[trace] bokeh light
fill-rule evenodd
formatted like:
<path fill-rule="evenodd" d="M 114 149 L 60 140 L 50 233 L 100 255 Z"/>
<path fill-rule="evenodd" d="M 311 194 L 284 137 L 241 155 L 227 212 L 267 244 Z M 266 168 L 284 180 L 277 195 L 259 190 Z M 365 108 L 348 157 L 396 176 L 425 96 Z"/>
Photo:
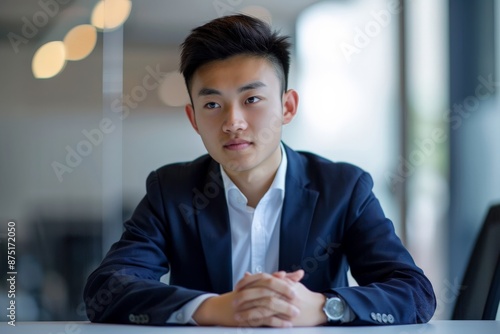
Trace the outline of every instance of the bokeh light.
<path fill-rule="evenodd" d="M 187 103 L 189 103 L 189 97 L 184 81 L 182 74 L 177 71 L 169 73 L 165 75 L 164 79 L 158 90 L 159 98 L 166 104 L 170 106 L 179 107 L 183 106 Z"/>
<path fill-rule="evenodd" d="M 131 10 L 132 4 L 130 0 L 100 0 L 96 5 L 92 13 L 91 20 L 92 25 L 99 29 L 104 30 L 112 30 L 117 28 L 125 22 L 129 16 Z"/>
<path fill-rule="evenodd" d="M 54 41 L 45 44 L 40 47 L 35 53 L 33 57 L 32 66 L 32 70 L 35 78 L 50 78 L 56 75 L 61 72 L 65 65 L 66 61 L 66 55 L 64 43 L 61 41 Z"/>
<path fill-rule="evenodd" d="M 66 59 L 74 61 L 76 60 L 80 60 L 88 56 L 93 50 L 96 44 L 97 39 L 97 35 L 96 28 L 91 25 L 86 24 L 77 26 L 70 30 L 66 35 L 64 39 L 64 43 L 66 50 Z"/>

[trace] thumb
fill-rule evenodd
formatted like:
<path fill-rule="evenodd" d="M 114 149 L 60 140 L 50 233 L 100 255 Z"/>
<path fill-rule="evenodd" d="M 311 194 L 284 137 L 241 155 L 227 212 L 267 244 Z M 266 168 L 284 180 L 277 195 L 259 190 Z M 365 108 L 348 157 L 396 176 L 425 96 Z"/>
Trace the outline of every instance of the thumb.
<path fill-rule="evenodd" d="M 300 269 L 298 270 L 290 273 L 286 273 L 285 277 L 295 282 L 299 282 L 304 276 L 304 270 Z"/>
<path fill-rule="evenodd" d="M 286 277 L 286 272 L 284 271 L 277 271 L 279 272 L 275 272 L 271 275 L 273 276 L 277 278 L 278 278 L 282 279 Z"/>

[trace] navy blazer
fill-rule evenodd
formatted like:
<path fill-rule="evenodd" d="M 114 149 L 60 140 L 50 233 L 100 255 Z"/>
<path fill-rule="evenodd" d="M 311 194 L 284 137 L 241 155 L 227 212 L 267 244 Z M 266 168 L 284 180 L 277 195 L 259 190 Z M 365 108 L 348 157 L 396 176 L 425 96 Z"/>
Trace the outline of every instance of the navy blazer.
<path fill-rule="evenodd" d="M 312 291 L 340 295 L 352 309 L 356 316 L 351 325 L 378 324 L 406 324 L 427 322 L 433 314 L 436 306 L 435 296 L 430 282 L 418 267 L 395 233 L 392 222 L 385 217 L 378 201 L 372 192 L 373 181 L 368 174 L 355 166 L 344 163 L 334 163 L 311 153 L 294 151 L 285 146 L 288 161 L 284 199 L 280 230 L 279 269 L 289 272 L 302 268 L 306 275 L 301 282 Z M 167 165 L 151 173 L 147 180 L 147 192 L 130 219 L 124 223 L 125 230 L 120 240 L 114 244 L 98 268 L 89 277 L 83 293 L 89 319 L 95 322 L 136 323 L 164 325 L 171 314 L 193 298 L 208 292 L 222 294 L 232 290 L 231 234 L 224 188 L 218 163 L 206 155 L 191 162 Z M 346 274 L 349 268 L 359 287 L 349 287 Z M 158 280 L 170 270 L 170 284 L 166 285 Z"/>

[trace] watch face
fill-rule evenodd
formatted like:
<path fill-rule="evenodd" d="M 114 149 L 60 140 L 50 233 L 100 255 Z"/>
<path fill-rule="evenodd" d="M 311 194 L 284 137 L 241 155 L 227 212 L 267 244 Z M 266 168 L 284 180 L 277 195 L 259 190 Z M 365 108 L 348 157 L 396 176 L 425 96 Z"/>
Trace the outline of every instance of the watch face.
<path fill-rule="evenodd" d="M 334 297 L 329 299 L 328 299 L 325 305 L 325 312 L 327 316 L 330 320 L 335 320 L 333 321 L 339 320 L 343 317 L 344 311 L 344 303 L 338 297 Z"/>

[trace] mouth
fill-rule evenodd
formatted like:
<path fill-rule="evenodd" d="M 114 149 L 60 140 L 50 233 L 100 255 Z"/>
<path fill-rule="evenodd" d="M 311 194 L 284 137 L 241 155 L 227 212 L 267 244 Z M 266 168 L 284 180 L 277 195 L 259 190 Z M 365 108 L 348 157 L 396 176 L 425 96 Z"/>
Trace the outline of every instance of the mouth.
<path fill-rule="evenodd" d="M 234 140 L 229 140 L 229 141 L 225 143 L 223 147 L 228 150 L 235 151 L 240 151 L 245 149 L 251 146 L 252 144 L 252 142 L 240 139 L 232 139 Z"/>

